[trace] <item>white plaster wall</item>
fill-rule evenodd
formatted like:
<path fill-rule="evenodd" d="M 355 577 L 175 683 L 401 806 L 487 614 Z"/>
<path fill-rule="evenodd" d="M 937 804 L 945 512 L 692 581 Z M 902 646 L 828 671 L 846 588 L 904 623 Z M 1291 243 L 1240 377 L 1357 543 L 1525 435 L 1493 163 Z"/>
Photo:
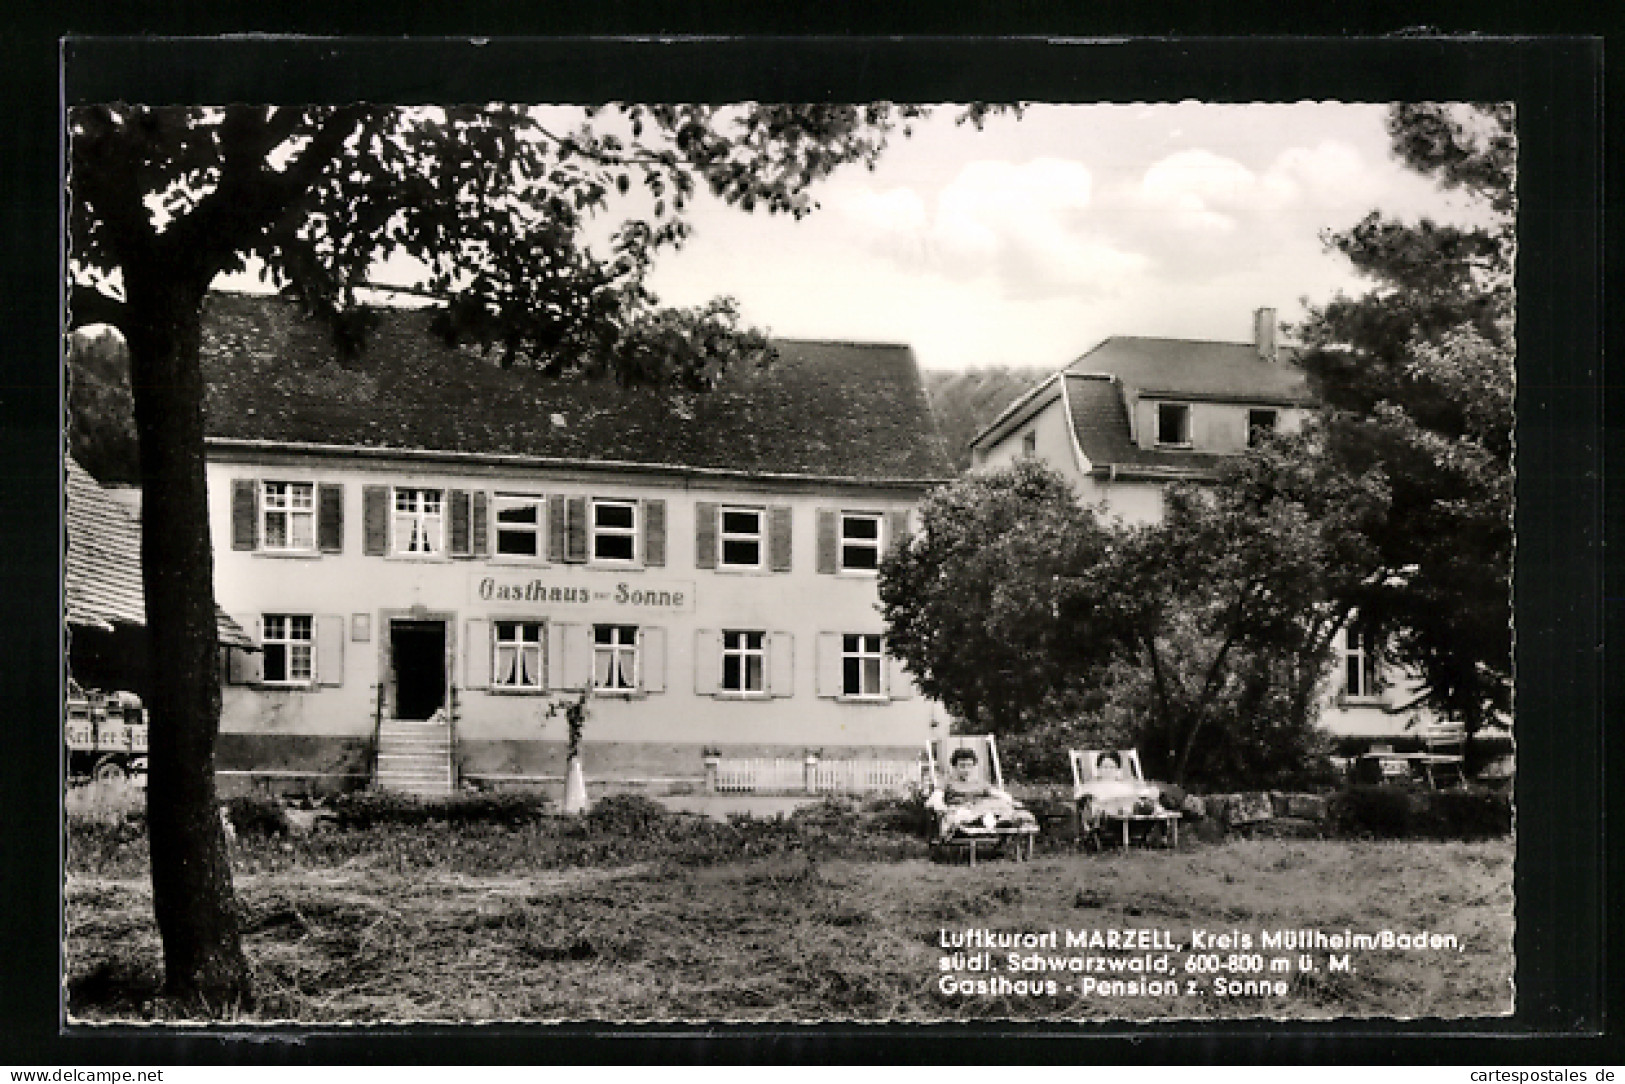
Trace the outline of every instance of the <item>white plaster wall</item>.
<path fill-rule="evenodd" d="M 345 640 L 342 685 L 291 692 L 227 685 L 221 729 L 230 732 L 363 736 L 373 733 L 375 688 L 382 677 L 388 613 L 418 606 L 451 616 L 453 682 L 464 684 L 466 620 L 504 614 L 532 619 L 658 625 L 667 631 L 666 691 L 634 699 L 595 697 L 587 736 L 593 741 L 622 741 L 917 746 L 925 741 L 935 706 L 911 688 L 909 698 L 869 704 L 816 696 L 818 633 L 882 633 L 874 575 L 816 573 L 818 508 L 884 512 L 913 506 L 916 493 L 826 486 L 818 490 L 654 478 L 648 475 L 549 475 L 504 468 L 455 469 L 436 465 L 352 460 L 224 461 L 216 457 L 208 467 L 218 601 L 239 623 L 257 634 L 262 613 L 308 613 L 371 616 L 370 641 Z M 667 520 L 667 562 L 660 568 L 602 568 L 481 558 L 412 558 L 363 555 L 363 486 L 379 484 L 665 500 Z M 285 557 L 231 549 L 231 481 L 237 477 L 339 483 L 344 486 L 344 552 L 340 555 Z M 730 700 L 695 694 L 695 630 L 727 628 L 790 632 L 794 638 L 793 696 Z M 695 504 L 702 501 L 792 507 L 792 571 L 784 574 L 696 569 Z M 531 571 L 605 589 L 692 584 L 692 610 L 653 612 L 606 603 L 533 605 L 480 603 L 471 586 L 485 572 Z M 545 704 L 562 696 L 460 691 L 460 733 L 467 738 L 564 740 L 564 721 L 545 719 Z"/>
<path fill-rule="evenodd" d="M 1278 415 L 1277 424 L 1282 432 L 1296 432 L 1301 426 L 1306 414 L 1303 408 L 1207 402 L 1189 402 L 1191 410 L 1191 449 L 1199 451 L 1232 454 L 1244 451 L 1247 446 L 1247 421 L 1251 409 L 1275 409 Z M 1134 405 L 1136 435 L 1139 446 L 1149 449 L 1157 448 L 1156 412 L 1158 404 L 1164 402 L 1188 402 L 1172 398 L 1141 398 Z"/>

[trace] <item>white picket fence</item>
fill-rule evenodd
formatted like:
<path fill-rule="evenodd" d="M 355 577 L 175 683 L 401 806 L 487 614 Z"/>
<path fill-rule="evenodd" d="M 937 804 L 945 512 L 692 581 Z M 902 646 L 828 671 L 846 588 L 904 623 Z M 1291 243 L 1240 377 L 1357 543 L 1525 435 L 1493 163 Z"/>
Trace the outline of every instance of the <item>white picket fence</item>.
<path fill-rule="evenodd" d="M 816 793 L 851 794 L 905 791 L 921 782 L 921 762 L 910 760 L 851 759 L 847 760 L 818 760 L 811 767 L 812 791 Z M 767 758 L 720 758 L 715 769 L 715 790 L 719 793 L 806 793 L 808 789 L 808 765 L 804 759 Z"/>

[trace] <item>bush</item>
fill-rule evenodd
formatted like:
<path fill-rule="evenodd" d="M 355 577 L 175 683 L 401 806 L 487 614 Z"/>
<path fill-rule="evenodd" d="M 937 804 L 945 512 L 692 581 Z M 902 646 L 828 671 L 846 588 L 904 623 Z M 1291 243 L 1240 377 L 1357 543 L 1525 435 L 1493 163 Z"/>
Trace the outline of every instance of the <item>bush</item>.
<path fill-rule="evenodd" d="M 1512 832 L 1512 809 L 1511 796 L 1504 792 L 1473 788 L 1439 791 L 1430 794 L 1424 819 L 1426 834 L 1440 838 L 1469 840 L 1500 837 Z"/>
<path fill-rule="evenodd" d="M 583 818 L 593 834 L 628 835 L 660 834 L 675 817 L 670 810 L 647 796 L 635 794 L 617 794 L 603 797 L 594 803 Z"/>
<path fill-rule="evenodd" d="M 1512 829 L 1511 797 L 1505 793 L 1475 788 L 1438 791 L 1383 785 L 1354 785 L 1335 795 L 1329 804 L 1328 826 L 1336 835 L 1393 839 L 1420 838 L 1463 840 L 1492 838 L 1507 835 Z"/>
<path fill-rule="evenodd" d="M 445 798 L 428 798 L 378 791 L 362 791 L 339 796 L 330 805 L 338 827 L 344 829 L 363 829 L 384 825 L 421 825 L 429 823 L 523 825 L 547 815 L 551 802 L 540 794 L 515 792 L 458 794 Z"/>
<path fill-rule="evenodd" d="M 873 799 L 864 806 L 864 811 L 871 826 L 881 831 L 894 832 L 923 838 L 930 833 L 935 826 L 935 814 L 926 805 L 927 794 L 922 790 L 916 789 L 905 797 L 885 797 Z"/>
<path fill-rule="evenodd" d="M 230 823 L 239 837 L 267 837 L 289 835 L 290 825 L 285 809 L 279 800 L 265 796 L 240 796 L 228 800 L 225 806 Z"/>
<path fill-rule="evenodd" d="M 1408 788 L 1382 785 L 1353 785 L 1334 797 L 1328 807 L 1328 826 L 1335 834 L 1354 837 L 1405 838 L 1411 833 L 1412 793 Z"/>

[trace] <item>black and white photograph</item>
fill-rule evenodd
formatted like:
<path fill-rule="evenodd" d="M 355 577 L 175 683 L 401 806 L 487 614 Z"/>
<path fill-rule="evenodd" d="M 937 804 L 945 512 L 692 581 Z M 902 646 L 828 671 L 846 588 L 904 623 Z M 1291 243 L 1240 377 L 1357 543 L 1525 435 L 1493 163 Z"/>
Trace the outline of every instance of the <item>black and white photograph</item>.
<path fill-rule="evenodd" d="M 556 1023 L 805 1024 L 1495 1021 L 1518 1012 L 1514 875 L 1519 761 L 1513 598 L 1521 115 L 1512 100 L 558 102 L 542 79 L 535 102 L 76 102 L 66 106 L 63 1019 L 73 1026 Z"/>

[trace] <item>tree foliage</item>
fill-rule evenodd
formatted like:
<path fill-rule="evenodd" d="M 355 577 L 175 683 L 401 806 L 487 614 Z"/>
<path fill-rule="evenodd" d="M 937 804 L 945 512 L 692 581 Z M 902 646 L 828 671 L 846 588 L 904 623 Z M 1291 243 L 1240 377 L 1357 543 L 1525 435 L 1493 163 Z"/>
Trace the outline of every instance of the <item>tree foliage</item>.
<path fill-rule="evenodd" d="M 1045 718 L 1045 709 L 1086 682 L 1091 671 L 1106 663 L 1128 634 L 1120 598 L 1099 575 L 1107 567 L 1115 536 L 1075 499 L 1068 482 L 1049 468 L 1029 458 L 1002 470 L 969 475 L 929 496 L 920 508 L 920 528 L 908 544 L 890 554 L 880 569 L 879 590 L 891 653 L 904 660 L 924 692 L 975 727 L 1003 734 L 1018 732 Z"/>
<path fill-rule="evenodd" d="M 1391 636 L 1397 658 L 1423 678 L 1425 703 L 1476 729 L 1511 707 L 1510 579 L 1512 546 L 1513 316 L 1515 133 L 1510 105 L 1456 106 L 1428 104 L 1395 106 L 1388 127 L 1395 152 L 1407 165 L 1472 198 L 1480 223 L 1458 226 L 1393 221 L 1375 212 L 1351 229 L 1329 239 L 1374 285 L 1363 297 L 1341 296 L 1312 313 L 1299 331 L 1307 348 L 1303 359 L 1325 401 L 1329 452 L 1350 474 L 1381 473 L 1392 493 L 1389 513 L 1369 534 L 1385 573 L 1355 586 L 1345 597 L 1367 620 Z"/>
<path fill-rule="evenodd" d="M 204 469 L 204 384 L 199 357 L 203 300 L 218 275 L 252 266 L 329 322 L 341 348 L 356 349 L 369 331 L 370 317 L 357 298 L 383 260 L 402 257 L 422 268 L 423 287 L 450 299 L 436 328 L 450 340 L 478 345 L 503 365 L 703 389 L 713 386 L 728 365 L 759 358 L 764 343 L 725 301 L 686 311 L 663 310 L 645 284 L 653 260 L 688 235 L 684 209 L 702 188 L 731 206 L 802 216 L 814 208 L 808 187 L 845 163 L 873 164 L 891 136 L 922 110 L 884 105 L 616 106 L 559 126 L 554 113 L 523 107 L 405 108 L 358 106 L 185 108 L 100 104 L 68 113 L 71 310 L 75 324 L 114 324 L 127 342 L 143 494 L 142 559 L 151 673 L 149 813 L 155 912 L 164 948 L 167 991 L 193 1008 L 224 1013 L 252 996 L 212 777 L 221 696 Z M 595 247 L 593 233 L 616 206 L 628 213 Z"/>

